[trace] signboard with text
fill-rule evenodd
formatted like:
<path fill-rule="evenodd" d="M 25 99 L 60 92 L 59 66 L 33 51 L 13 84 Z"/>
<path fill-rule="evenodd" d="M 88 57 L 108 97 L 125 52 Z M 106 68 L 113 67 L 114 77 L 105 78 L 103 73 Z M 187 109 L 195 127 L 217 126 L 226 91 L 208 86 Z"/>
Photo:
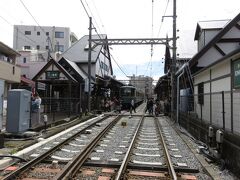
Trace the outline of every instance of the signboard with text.
<path fill-rule="evenodd" d="M 46 71 L 46 79 L 59 79 L 60 72 L 58 71 Z"/>

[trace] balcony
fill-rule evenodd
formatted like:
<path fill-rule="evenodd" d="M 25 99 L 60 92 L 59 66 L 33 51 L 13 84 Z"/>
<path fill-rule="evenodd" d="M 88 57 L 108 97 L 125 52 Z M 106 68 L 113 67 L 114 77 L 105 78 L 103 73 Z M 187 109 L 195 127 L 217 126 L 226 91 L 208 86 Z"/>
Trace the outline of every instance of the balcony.
<path fill-rule="evenodd" d="M 0 60 L 0 79 L 2 79 L 11 83 L 19 83 L 20 81 L 20 79 L 21 71 L 19 67 L 15 65 L 5 61 Z"/>

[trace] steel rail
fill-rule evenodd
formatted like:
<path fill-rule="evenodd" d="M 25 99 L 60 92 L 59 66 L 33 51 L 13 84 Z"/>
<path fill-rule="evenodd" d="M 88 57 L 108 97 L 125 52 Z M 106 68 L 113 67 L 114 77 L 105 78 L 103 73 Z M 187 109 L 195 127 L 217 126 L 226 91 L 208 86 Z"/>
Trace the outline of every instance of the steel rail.
<path fill-rule="evenodd" d="M 93 141 L 84 148 L 83 151 L 76 155 L 76 157 L 67 164 L 61 172 L 56 175 L 56 177 L 54 177 L 54 180 L 60 180 L 73 179 L 73 178 L 77 173 L 90 154 L 96 146 L 97 144 L 100 140 L 109 130 L 109 129 L 113 127 L 121 117 L 122 116 L 117 116 L 109 125 L 102 130 Z"/>
<path fill-rule="evenodd" d="M 165 142 L 162 134 L 161 127 L 161 126 L 158 119 L 155 116 L 155 121 L 159 132 L 161 143 L 162 141 L 162 144 L 164 152 L 167 162 L 167 163 L 169 174 L 173 180 L 177 180 L 177 176 L 172 163 L 171 161 L 171 157 L 170 156 Z"/>
<path fill-rule="evenodd" d="M 121 179 L 123 175 L 126 170 L 129 160 L 130 154 L 134 146 L 133 146 L 136 140 L 136 138 L 139 132 L 141 126 L 143 122 L 144 116 L 142 116 L 137 128 L 132 140 L 129 146 L 128 151 L 127 151 L 122 163 L 119 169 L 115 178 L 115 180 L 119 180 Z"/>
<path fill-rule="evenodd" d="M 74 134 L 74 135 L 58 144 L 50 149 L 39 156 L 28 162 L 16 170 L 4 177 L 3 178 L 2 180 L 6 180 L 15 179 L 21 174 L 25 172 L 30 169 L 30 168 L 35 166 L 35 165 L 39 163 L 48 157 L 53 153 L 76 137 L 78 136 L 90 127 L 103 120 L 109 117 L 109 115 L 100 119 L 94 123 L 90 124 L 89 126 Z"/>

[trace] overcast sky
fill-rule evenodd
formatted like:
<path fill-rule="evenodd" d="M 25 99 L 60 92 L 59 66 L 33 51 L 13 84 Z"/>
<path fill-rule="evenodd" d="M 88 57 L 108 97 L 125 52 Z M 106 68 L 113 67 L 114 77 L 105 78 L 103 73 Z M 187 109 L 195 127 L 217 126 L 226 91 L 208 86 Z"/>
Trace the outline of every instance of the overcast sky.
<path fill-rule="evenodd" d="M 165 38 L 167 34 L 172 38 L 172 18 L 165 18 L 162 23 L 162 17 L 167 6 L 166 15 L 172 15 L 173 4 L 173 0 L 143 0 L 82 0 L 90 16 L 92 16 L 94 25 L 97 29 L 98 33 L 102 33 L 107 34 L 108 38 Z M 179 29 L 177 36 L 179 36 L 177 53 L 179 54 L 179 57 L 190 57 L 196 53 L 196 45 L 194 42 L 194 34 L 197 22 L 205 20 L 233 19 L 239 12 L 240 4 L 240 0 L 177 0 L 177 29 Z M 81 0 L 21 0 L 23 2 L 41 26 L 53 26 L 70 27 L 71 31 L 75 33 L 80 38 L 84 35 L 88 34 L 89 19 L 82 5 Z M 150 45 L 146 46 L 142 45 L 128 46 L 119 45 L 117 46 L 112 46 L 110 50 L 115 60 L 121 67 L 124 72 L 128 75 L 134 74 L 139 75 L 151 76 L 156 79 L 163 75 L 163 60 L 165 47 L 161 45 L 154 46 L 153 55 L 151 58 L 151 49 Z M 0 41 L 12 47 L 13 37 L 13 25 L 37 25 L 33 19 L 25 9 L 20 0 L 1 0 L 0 23 Z M 114 73 L 118 79 L 126 79 L 125 75 L 122 73 L 113 60 Z"/>

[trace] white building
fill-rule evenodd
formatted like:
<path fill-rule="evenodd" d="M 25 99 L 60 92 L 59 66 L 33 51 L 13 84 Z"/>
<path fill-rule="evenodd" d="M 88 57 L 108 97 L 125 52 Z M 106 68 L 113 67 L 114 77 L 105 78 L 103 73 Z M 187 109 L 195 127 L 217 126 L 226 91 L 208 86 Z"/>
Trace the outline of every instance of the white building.
<path fill-rule="evenodd" d="M 189 62 L 191 69 L 196 69 L 193 75 L 194 81 L 194 90 L 195 98 L 194 103 L 195 111 L 200 119 L 201 119 L 208 124 L 227 130 L 233 133 L 240 133 L 240 127 L 239 98 L 240 93 L 239 89 L 240 85 L 239 71 L 240 63 L 239 61 L 240 57 L 240 13 L 232 21 L 212 21 L 198 24 L 195 37 L 195 40 L 198 40 L 199 50 L 198 52 Z"/>
<path fill-rule="evenodd" d="M 37 50 L 46 51 L 50 50 L 52 52 L 63 52 L 70 47 L 73 43 L 77 41 L 77 38 L 75 34 L 70 31 L 70 28 L 66 27 L 44 26 L 38 27 L 40 26 L 19 25 L 14 25 L 13 44 L 13 49 L 18 50 Z"/>

